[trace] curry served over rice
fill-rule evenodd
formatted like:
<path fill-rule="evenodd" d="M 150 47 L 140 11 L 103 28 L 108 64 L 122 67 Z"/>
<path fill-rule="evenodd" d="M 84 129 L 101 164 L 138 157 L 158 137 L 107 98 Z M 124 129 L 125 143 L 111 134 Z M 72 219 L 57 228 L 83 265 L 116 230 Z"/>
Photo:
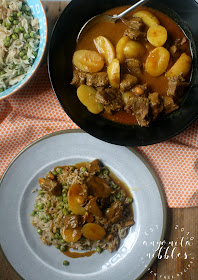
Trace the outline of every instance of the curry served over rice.
<path fill-rule="evenodd" d="M 77 95 L 82 104 L 93 114 L 99 114 L 108 119 L 121 123 L 134 125 L 138 124 L 143 127 L 148 127 L 150 123 L 160 117 L 171 113 L 179 108 L 184 93 L 186 88 L 189 84 L 192 64 L 192 60 L 189 42 L 182 30 L 173 20 L 166 15 L 156 10 L 142 6 L 134 11 L 125 18 L 114 23 L 106 22 L 99 22 L 92 27 L 80 38 L 73 56 L 73 78 L 71 84 L 77 87 Z M 108 15 L 118 14 L 123 11 L 127 7 L 119 7 L 107 12 Z"/>
<path fill-rule="evenodd" d="M 47 245 L 54 245 L 58 249 L 67 254 L 70 248 L 81 250 L 93 250 L 100 253 L 104 250 L 111 252 L 116 250 L 119 246 L 120 240 L 126 236 L 128 228 L 134 224 L 132 208 L 132 197 L 124 183 L 122 182 L 105 167 L 101 167 L 100 163 L 97 159 L 91 162 L 79 163 L 73 166 L 58 166 L 46 174 L 45 178 L 40 178 L 39 181 L 41 189 L 39 190 L 35 200 L 34 210 L 31 215 L 31 222 L 39 234 L 42 242 Z"/>

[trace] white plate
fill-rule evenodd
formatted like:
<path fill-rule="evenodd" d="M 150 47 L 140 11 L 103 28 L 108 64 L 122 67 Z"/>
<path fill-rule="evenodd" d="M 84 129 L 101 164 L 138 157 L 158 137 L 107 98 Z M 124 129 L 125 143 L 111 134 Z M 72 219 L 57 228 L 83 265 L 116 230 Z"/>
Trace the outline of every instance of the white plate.
<path fill-rule="evenodd" d="M 130 149 L 106 143 L 99 140 L 79 130 L 69 130 L 51 134 L 36 141 L 23 150 L 11 163 L 2 178 L 0 192 L 0 223 L 1 227 L 0 236 L 0 241 L 3 252 L 14 269 L 26 280 L 44 279 L 53 280 L 80 280 L 78 279 L 95 280 L 131 280 L 139 279 L 152 263 L 154 259 L 153 255 L 155 251 L 153 246 L 149 246 L 149 244 L 156 244 L 164 238 L 165 227 L 166 223 L 166 205 L 161 187 L 151 168 L 135 149 Z M 99 159 L 107 166 L 122 180 L 127 184 L 134 198 L 133 207 L 134 211 L 135 225 L 131 227 L 128 235 L 121 243 L 119 250 L 114 253 L 104 252 L 100 255 L 96 253 L 89 257 L 74 259 L 69 259 L 53 246 L 49 247 L 43 244 L 40 240 L 35 228 L 30 223 L 30 219 L 29 214 L 33 211 L 34 199 L 37 193 L 32 193 L 33 188 L 38 187 L 38 178 L 44 176 L 53 166 L 73 164 L 86 161 L 91 161 L 96 158 Z M 65 259 L 70 260 L 70 265 L 66 267 L 62 264 Z"/>

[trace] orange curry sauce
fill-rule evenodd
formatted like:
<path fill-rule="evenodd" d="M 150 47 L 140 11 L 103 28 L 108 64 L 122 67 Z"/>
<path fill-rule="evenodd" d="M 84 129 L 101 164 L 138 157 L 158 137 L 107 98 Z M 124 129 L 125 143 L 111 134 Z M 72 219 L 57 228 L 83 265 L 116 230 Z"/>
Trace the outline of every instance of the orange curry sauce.
<path fill-rule="evenodd" d="M 115 24 L 108 22 L 101 22 L 89 29 L 86 33 L 80 40 L 77 45 L 76 50 L 84 49 L 97 51 L 93 40 L 98 36 L 104 36 L 108 38 L 112 43 L 115 47 L 121 37 L 123 37 L 124 31 L 129 27 L 120 20 Z M 184 38 L 185 36 L 183 32 L 179 26 L 170 18 L 166 15 L 154 9 L 145 7 L 139 7 L 132 12 L 125 16 L 126 19 L 130 18 L 134 13 L 140 10 L 148 10 L 154 14 L 159 20 L 161 25 L 165 27 L 168 33 L 168 39 L 164 47 L 166 47 L 170 38 L 173 41 Z M 168 87 L 168 79 L 163 75 L 157 77 L 153 77 L 146 72 L 144 70 L 141 75 L 138 75 L 139 80 L 139 84 L 147 84 L 152 90 L 152 92 L 157 92 L 162 95 L 166 95 Z M 102 112 L 101 115 L 106 118 L 119 123 L 133 125 L 137 124 L 136 118 L 132 115 L 123 110 L 122 111 L 109 114 Z M 122 6 L 110 10 L 105 13 L 110 15 L 119 14 L 130 6 Z M 144 64 L 149 54 L 155 47 L 153 46 L 147 41 L 146 46 L 146 51 L 144 55 L 141 60 Z M 182 52 L 186 52 L 187 54 L 191 56 L 189 41 L 181 47 Z M 176 61 L 176 58 L 171 57 L 167 71 L 169 70 Z M 125 73 L 127 69 L 121 68 L 121 73 Z M 102 69 L 105 71 L 107 69 Z"/>

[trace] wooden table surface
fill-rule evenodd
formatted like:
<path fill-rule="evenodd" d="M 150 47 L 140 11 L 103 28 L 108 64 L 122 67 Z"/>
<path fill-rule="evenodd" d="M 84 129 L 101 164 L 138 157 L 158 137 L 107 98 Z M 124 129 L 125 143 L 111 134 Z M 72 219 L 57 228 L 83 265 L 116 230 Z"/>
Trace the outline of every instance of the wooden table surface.
<path fill-rule="evenodd" d="M 168 219 L 166 235 L 165 239 L 166 243 L 170 242 L 163 251 L 156 259 L 156 260 L 150 269 L 140 280 L 161 280 L 165 279 L 190 280 L 198 280 L 198 207 L 195 208 L 181 209 L 168 209 Z M 43 2 L 48 20 L 49 38 L 53 27 L 57 19 L 67 4 L 67 2 L 46 2 Z M 9 265 L 2 252 L 0 252 L 0 280 L 17 280 L 22 279 Z"/>

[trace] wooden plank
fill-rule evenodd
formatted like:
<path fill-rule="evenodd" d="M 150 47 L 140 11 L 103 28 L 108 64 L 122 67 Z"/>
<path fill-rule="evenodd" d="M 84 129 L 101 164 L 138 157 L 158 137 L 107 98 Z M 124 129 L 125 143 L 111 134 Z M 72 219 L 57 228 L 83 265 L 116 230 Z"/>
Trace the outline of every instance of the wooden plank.
<path fill-rule="evenodd" d="M 55 24 L 62 12 L 69 2 L 70 1 L 53 2 L 43 1 L 43 5 L 46 13 L 48 29 L 48 38 L 47 42 L 46 51 L 42 61 L 42 64 L 46 63 L 46 62 L 50 40 L 52 31 Z"/>
<path fill-rule="evenodd" d="M 57 20 L 61 14 L 62 12 L 69 2 L 67 1 L 56 2 L 52 2 L 44 1 L 43 4 L 46 14 L 48 23 L 48 29 L 49 35 L 50 35 L 55 24 Z"/>
<path fill-rule="evenodd" d="M 154 276 L 154 273 L 150 274 L 149 271 L 141 280 L 155 280 L 153 279 L 161 280 L 163 279 L 194 280 L 198 279 L 198 268 L 197 264 L 198 256 L 198 230 L 198 218 L 197 220 L 198 212 L 198 207 L 195 208 L 181 209 L 168 209 L 168 221 L 166 235 L 165 239 L 167 243 L 171 243 L 165 249 L 169 248 L 166 255 L 164 251 L 163 257 L 160 261 L 157 257 L 157 259 L 154 266 L 157 267 L 157 276 Z M 151 270 L 155 271 L 155 268 Z"/>

